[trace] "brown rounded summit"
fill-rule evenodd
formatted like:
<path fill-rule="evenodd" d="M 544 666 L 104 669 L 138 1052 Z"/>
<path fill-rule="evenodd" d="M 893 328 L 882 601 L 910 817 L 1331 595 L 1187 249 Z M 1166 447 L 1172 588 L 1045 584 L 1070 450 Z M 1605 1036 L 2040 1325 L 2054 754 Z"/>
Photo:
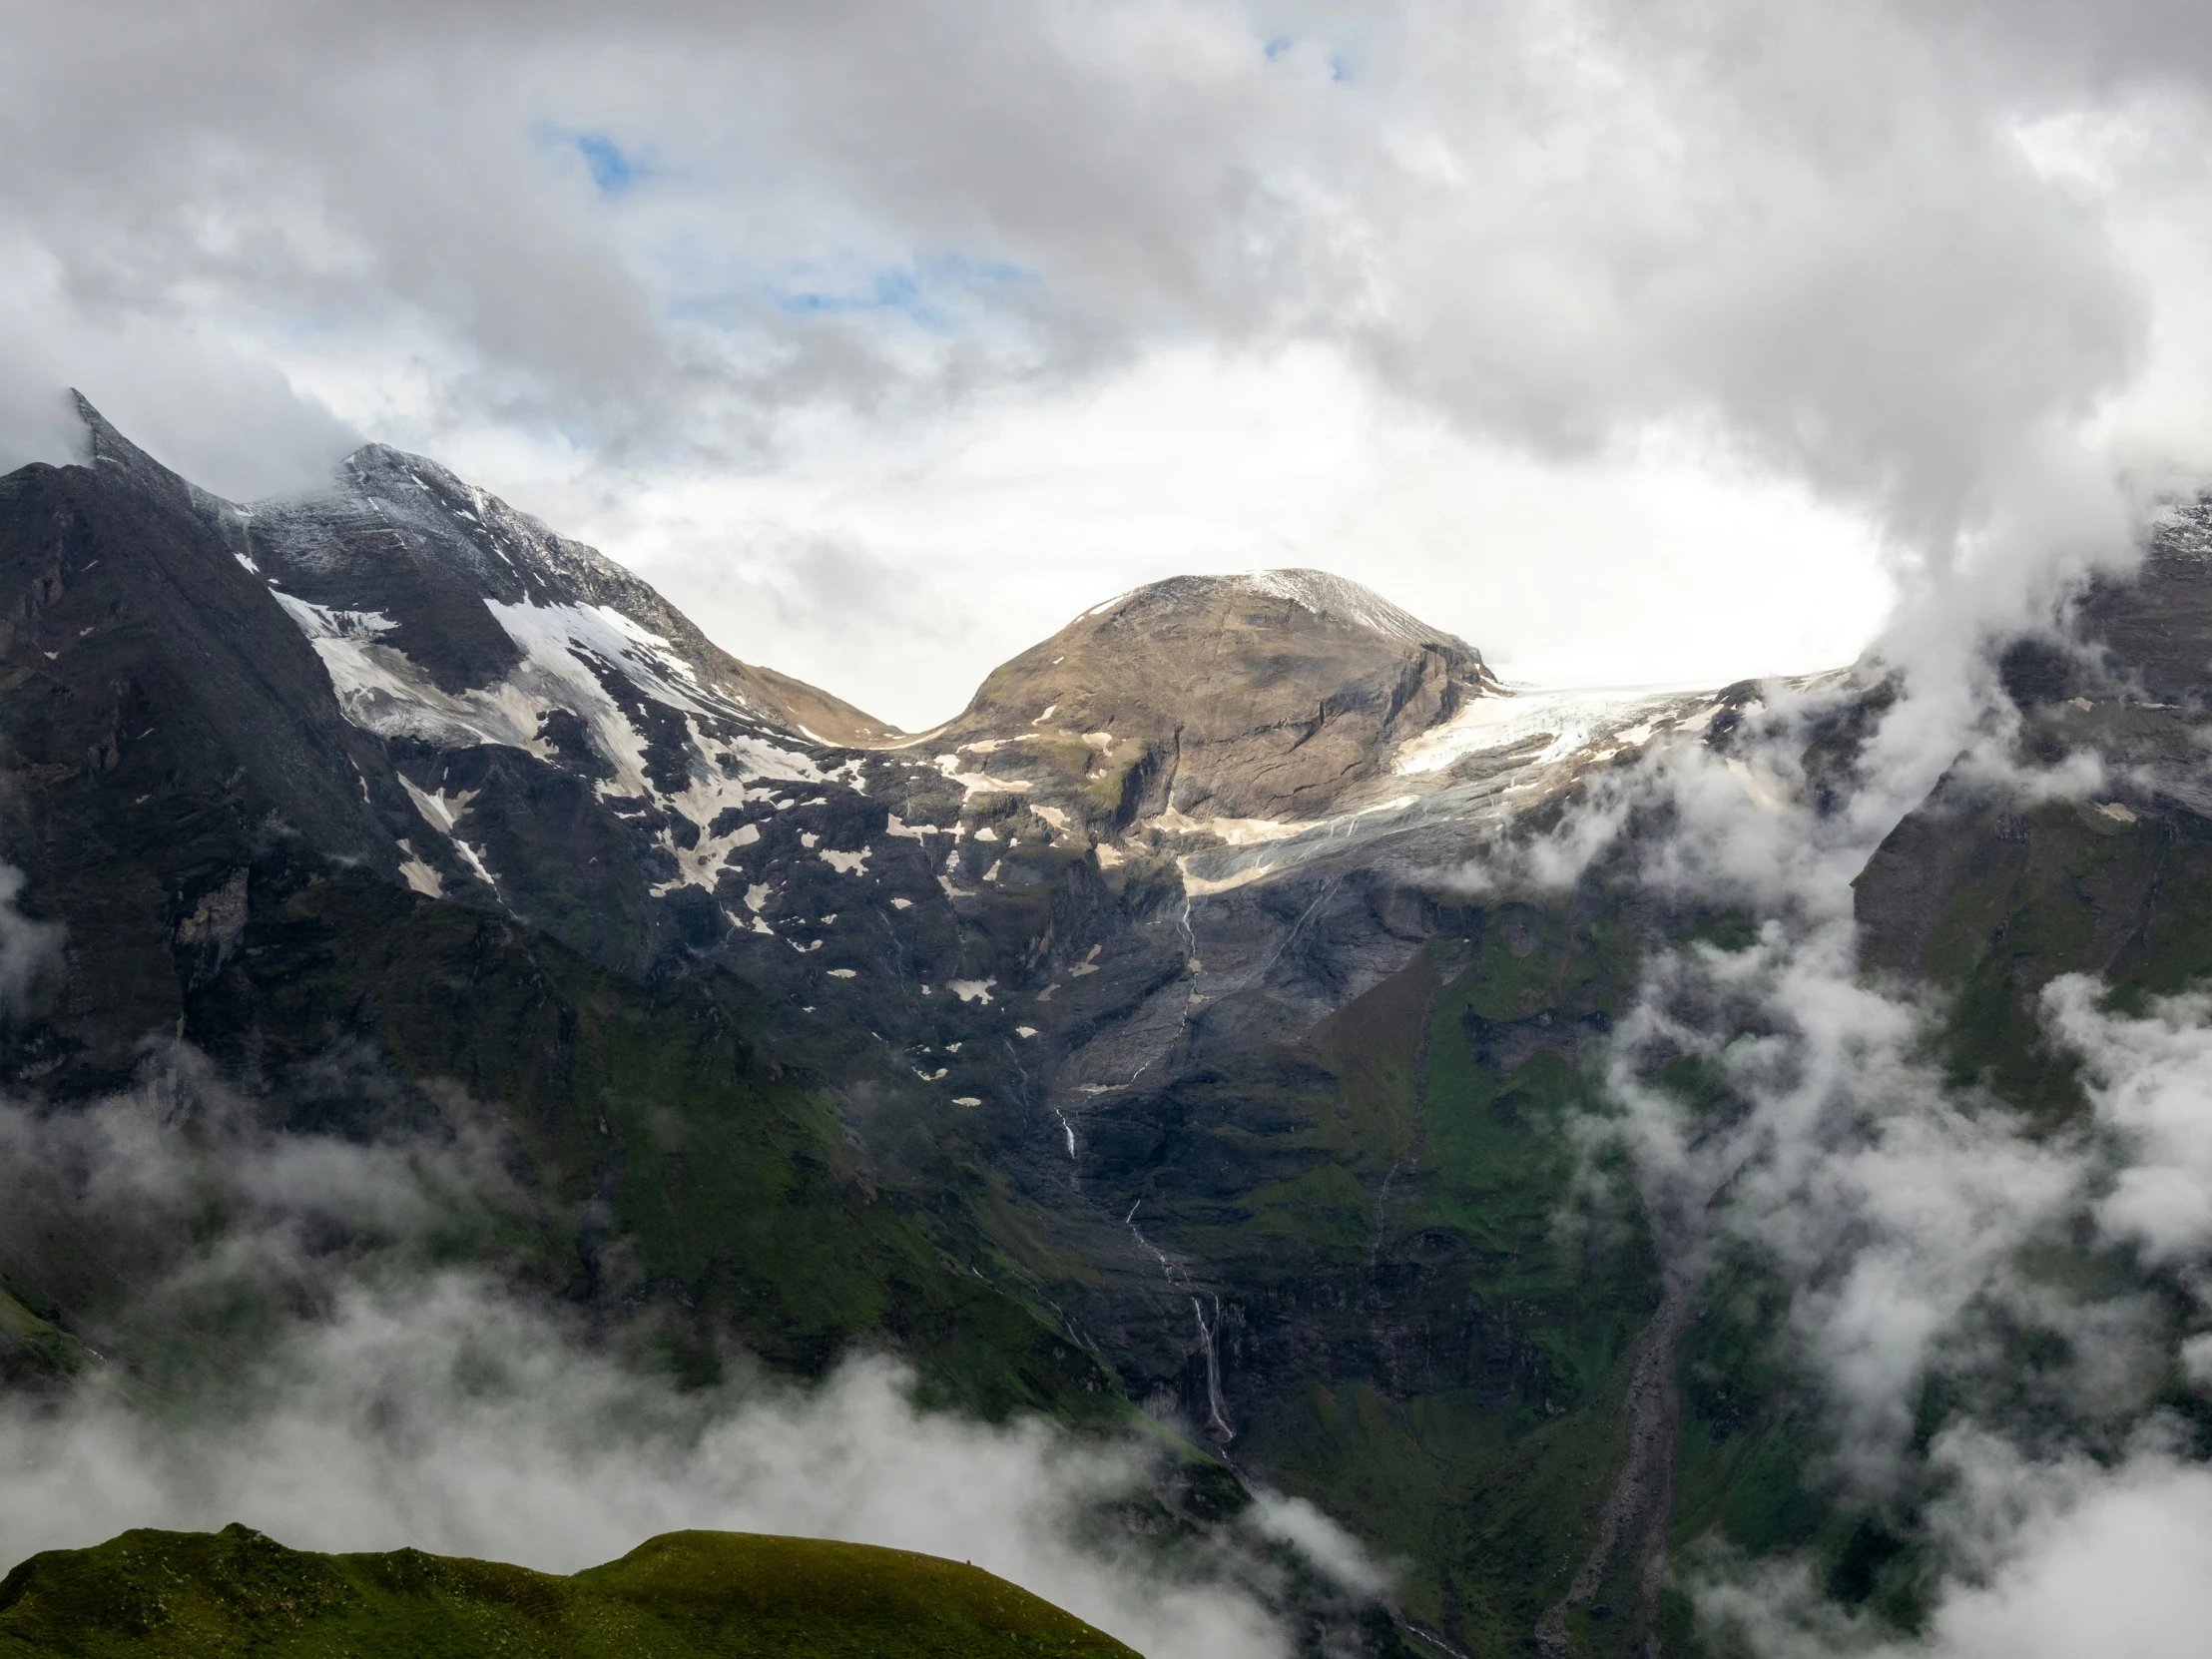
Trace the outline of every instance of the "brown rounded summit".
<path fill-rule="evenodd" d="M 1123 779 L 1124 816 L 1167 811 L 1217 818 L 1296 819 L 1324 813 L 1343 792 L 1384 765 L 1396 744 L 1450 717 L 1468 701 L 1499 689 L 1476 649 L 1354 582 L 1321 570 L 1290 569 L 1224 576 L 1182 576 L 1140 587 L 1085 612 L 1058 633 L 993 671 L 961 716 L 931 737 L 966 745 L 1058 738 L 1083 742 Z"/>

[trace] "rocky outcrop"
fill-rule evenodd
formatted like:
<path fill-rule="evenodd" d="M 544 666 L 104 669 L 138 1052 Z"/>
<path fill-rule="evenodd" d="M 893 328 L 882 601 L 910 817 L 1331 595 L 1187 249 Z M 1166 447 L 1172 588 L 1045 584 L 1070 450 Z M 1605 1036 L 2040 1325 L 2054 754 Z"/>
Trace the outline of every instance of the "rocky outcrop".
<path fill-rule="evenodd" d="M 933 746 L 974 751 L 987 744 L 1056 752 L 1079 768 L 1086 798 L 1117 827 L 1160 814 L 1228 820 L 1306 820 L 1325 815 L 1357 787 L 1383 774 L 1399 744 L 1449 720 L 1472 700 L 1502 690 L 1474 649 L 1354 583 L 1318 570 L 1281 570 L 1234 576 L 1174 578 L 1135 590 L 1090 611 L 992 673 L 961 716 L 924 739 Z"/>

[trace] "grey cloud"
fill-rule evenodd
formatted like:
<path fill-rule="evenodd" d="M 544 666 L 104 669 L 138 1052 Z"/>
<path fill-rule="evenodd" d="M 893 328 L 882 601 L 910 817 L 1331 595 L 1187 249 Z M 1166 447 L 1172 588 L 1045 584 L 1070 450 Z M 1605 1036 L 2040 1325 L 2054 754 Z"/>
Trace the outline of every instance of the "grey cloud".
<path fill-rule="evenodd" d="M 2155 1000 L 2142 1014 L 2132 1015 L 2100 1007 L 2104 987 L 2083 974 L 2068 974 L 2052 981 L 2040 996 L 2045 1025 L 2081 1059 L 2095 1116 L 2125 1147 L 2124 1161 L 2095 1210 L 2106 1237 L 2138 1246 L 2149 1261 L 2203 1269 L 2212 1265 L 2212 1125 L 2204 1106 L 2212 1094 L 2212 995 L 2190 993 Z M 2204 1281 L 2204 1294 L 2212 1298 L 2212 1281 Z"/>
<path fill-rule="evenodd" d="M 1903 1640 L 1823 1602 L 1802 1563 L 1754 1569 L 1726 1561 L 1711 1562 L 1695 1596 L 1708 1625 L 1764 1659 L 1811 1659 L 1848 1652 L 1874 1659 L 2067 1659 L 2083 1653 L 2122 1653 L 2147 1659 L 2182 1659 L 2199 1651 L 2212 1603 L 2206 1592 L 2207 1539 L 2212 1537 L 2212 1476 L 2175 1452 L 2175 1425 L 2155 1424 L 2108 1465 L 2074 1453 L 2034 1460 L 2000 1438 L 1967 1429 L 1941 1435 L 1932 1453 L 1951 1483 L 1948 1495 L 1931 1506 L 1935 1528 L 1967 1572 L 1944 1586 L 1923 1631 Z"/>
<path fill-rule="evenodd" d="M 81 1313 L 84 1336 L 101 1348 L 185 1332 L 241 1329 L 214 1310 L 326 1308 L 352 1276 L 412 1273 L 439 1249 L 473 1249 L 493 1272 L 500 1258 L 496 1222 L 528 1224 L 529 1209 L 506 1174 L 507 1147 L 495 1124 L 454 1092 L 448 1121 L 357 1143 L 325 1135 L 283 1133 L 259 1103 L 241 1097 L 188 1045 L 168 1043 L 150 1051 L 134 1089 L 63 1110 L 0 1100 L 0 1252 L 15 1273 L 64 1297 Z M 348 1092 L 372 1100 L 381 1079 L 372 1058 L 346 1059 Z"/>
<path fill-rule="evenodd" d="M 2109 244 L 2096 203 L 2037 174 L 2011 137 L 2017 121 L 2053 106 L 2119 97 L 2151 72 L 2141 55 L 2059 86 L 2031 44 L 1987 52 L 1990 20 L 1866 4 L 1824 9 L 1398 4 L 1362 15 L 1356 51 L 1331 44 L 1331 18 L 1193 2 L 1135 10 L 851 4 L 508 9 L 131 8 L 124 17 L 31 7 L 5 106 L 16 155 L 6 206 L 90 331 L 130 315 L 219 315 L 249 333 L 326 330 L 373 361 L 414 358 L 446 414 L 539 423 L 602 444 L 729 454 L 778 403 L 840 394 L 914 410 L 973 386 L 1088 372 L 1167 337 L 1335 339 L 1404 392 L 1517 442 L 1587 450 L 1659 420 L 1707 421 L 1746 451 L 1888 512 L 1900 533 L 1940 549 L 2133 368 L 2144 345 L 2143 298 Z M 911 274 L 936 262 L 953 325 L 880 308 L 779 306 L 771 291 L 827 265 Z M 654 176 L 603 202 L 562 142 L 590 130 L 656 159 Z M 2076 27 L 2059 7 L 2010 30 L 2062 44 Z"/>
<path fill-rule="evenodd" d="M 882 559 L 857 539 L 798 535 L 761 525 L 731 541 L 719 535 L 701 537 L 716 557 L 639 559 L 638 568 L 713 636 L 734 640 L 773 637 L 778 641 L 776 668 L 815 684 L 829 686 L 864 709 L 902 711 L 913 704 L 912 669 L 903 651 L 922 638 L 949 654 L 971 645 L 978 631 L 975 602 L 910 569 Z M 940 718 L 956 711 L 940 708 L 929 712 Z"/>
<path fill-rule="evenodd" d="M 16 903 L 24 887 L 23 872 L 10 865 L 0 864 L 0 1023 L 25 1010 L 39 979 L 56 960 L 64 936 L 61 926 L 25 916 Z"/>

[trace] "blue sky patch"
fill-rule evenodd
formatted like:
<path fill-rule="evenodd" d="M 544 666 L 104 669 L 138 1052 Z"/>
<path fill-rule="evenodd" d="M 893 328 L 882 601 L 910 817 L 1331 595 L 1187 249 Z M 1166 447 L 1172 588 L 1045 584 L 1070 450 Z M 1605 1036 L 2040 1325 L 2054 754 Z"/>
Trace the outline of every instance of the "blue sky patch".
<path fill-rule="evenodd" d="M 1341 84 L 1354 79 L 1355 67 L 1349 44 L 1324 37 L 1312 37 L 1323 47 L 1332 80 Z M 1264 56 L 1270 64 L 1279 62 L 1304 43 L 1299 37 L 1285 35 L 1268 38 L 1263 45 Z"/>
<path fill-rule="evenodd" d="M 873 314 L 893 314 L 930 331 L 948 331 L 957 326 L 957 316 L 982 288 L 1039 282 L 1041 273 L 1012 263 L 947 256 L 908 264 L 885 266 L 853 273 L 847 280 L 798 279 L 768 289 L 769 303 L 788 314 L 824 316 Z"/>
<path fill-rule="evenodd" d="M 604 131 L 583 131 L 554 124 L 540 124 L 534 134 L 546 157 L 563 172 L 580 160 L 598 195 L 604 200 L 615 200 L 628 194 L 639 184 L 662 173 L 650 147 L 625 148 Z"/>
<path fill-rule="evenodd" d="M 576 136 L 573 142 L 576 150 L 585 162 L 595 186 L 603 196 L 618 196 L 630 189 L 639 175 L 639 166 L 605 134 L 585 133 Z"/>

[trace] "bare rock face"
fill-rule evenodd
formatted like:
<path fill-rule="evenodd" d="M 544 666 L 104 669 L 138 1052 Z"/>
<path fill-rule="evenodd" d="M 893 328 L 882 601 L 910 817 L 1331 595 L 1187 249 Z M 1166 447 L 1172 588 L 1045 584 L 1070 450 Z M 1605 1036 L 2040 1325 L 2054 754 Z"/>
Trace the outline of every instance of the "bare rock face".
<path fill-rule="evenodd" d="M 1470 701 L 1500 689 L 1475 650 L 1357 584 L 1318 570 L 1286 570 L 1234 576 L 1180 577 L 1142 587 L 1092 610 L 994 672 L 959 718 L 930 738 L 987 754 L 986 746 L 1049 749 L 1086 781 L 1086 793 L 1122 824 L 1163 813 L 1227 820 L 1302 820 L 1326 814 L 1350 790 L 1376 776 L 1401 742 L 1448 720 Z"/>

